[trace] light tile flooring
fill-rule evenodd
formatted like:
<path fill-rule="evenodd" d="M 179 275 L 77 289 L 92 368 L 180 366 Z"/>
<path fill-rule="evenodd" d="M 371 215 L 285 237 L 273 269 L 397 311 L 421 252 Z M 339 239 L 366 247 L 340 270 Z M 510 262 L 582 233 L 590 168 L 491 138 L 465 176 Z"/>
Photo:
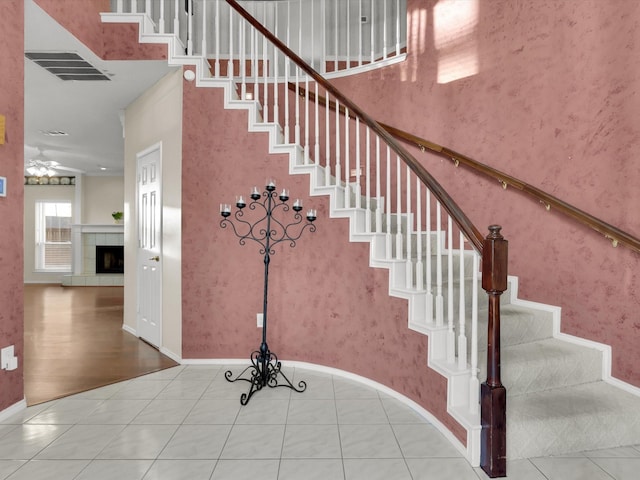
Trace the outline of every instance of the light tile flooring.
<path fill-rule="evenodd" d="M 291 379 L 307 381 L 308 389 L 302 394 L 285 389 L 267 389 L 259 392 L 242 408 L 238 397 L 249 387 L 246 382 L 229 383 L 224 378 L 225 366 L 179 366 L 163 371 L 29 408 L 0 423 L 0 479 L 21 480 L 238 480 L 259 478 L 263 480 L 409 480 L 436 479 L 475 480 L 487 478 L 480 469 L 474 469 L 436 429 L 412 410 L 385 394 L 350 380 L 301 369 L 284 371 Z M 508 478 L 522 480 L 637 479 L 640 471 L 640 445 L 560 457 L 521 460 L 508 463 Z M 243 369 L 238 366 L 230 366 L 235 375 Z"/>

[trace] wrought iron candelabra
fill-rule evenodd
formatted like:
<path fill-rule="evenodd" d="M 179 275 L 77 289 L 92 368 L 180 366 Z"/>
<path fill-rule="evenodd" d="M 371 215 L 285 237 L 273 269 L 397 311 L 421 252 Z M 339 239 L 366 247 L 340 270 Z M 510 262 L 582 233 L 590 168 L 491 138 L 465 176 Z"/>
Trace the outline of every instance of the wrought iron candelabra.
<path fill-rule="evenodd" d="M 278 195 L 274 180 L 269 180 L 264 190 L 261 194 L 257 187 L 253 187 L 250 196 L 250 203 L 246 203 L 244 196 L 236 196 L 236 209 L 232 219 L 231 204 L 221 204 L 220 212 L 223 218 L 220 223 L 222 229 L 231 226 L 241 245 L 245 245 L 247 240 L 258 242 L 264 261 L 264 284 L 262 341 L 259 349 L 252 352 L 250 357 L 251 365 L 244 369 L 234 380 L 232 371 L 225 371 L 225 378 L 230 382 L 245 381 L 250 383 L 250 390 L 239 398 L 242 405 L 246 405 L 255 393 L 265 387 L 286 387 L 300 393 L 306 390 L 306 382 L 300 380 L 295 387 L 281 370 L 281 363 L 275 354 L 268 349 L 267 337 L 268 317 L 267 313 L 268 299 L 268 281 L 270 257 L 275 254 L 274 246 L 285 241 L 293 248 L 305 229 L 315 233 L 316 210 L 308 209 L 305 223 L 301 213 L 303 207 L 300 199 L 294 200 L 292 207 L 288 205 L 289 191 L 284 188 Z M 260 217 L 252 223 L 244 219 L 245 207 L 257 211 Z M 292 221 L 289 223 L 276 219 L 273 214 L 284 216 L 293 209 Z"/>

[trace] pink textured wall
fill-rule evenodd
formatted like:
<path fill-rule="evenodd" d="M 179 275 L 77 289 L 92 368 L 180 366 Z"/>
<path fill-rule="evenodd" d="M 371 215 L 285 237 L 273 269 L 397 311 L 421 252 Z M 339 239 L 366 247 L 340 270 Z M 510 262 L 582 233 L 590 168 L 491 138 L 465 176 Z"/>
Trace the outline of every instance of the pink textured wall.
<path fill-rule="evenodd" d="M 223 109 L 222 91 L 197 87 L 185 81 L 183 121 L 183 358 L 245 358 L 260 345 L 262 331 L 255 326 L 255 314 L 262 311 L 263 261 L 256 244 L 241 246 L 231 230 L 220 228 L 219 203 L 234 203 L 236 193 L 247 194 L 252 186 L 263 186 L 268 176 L 276 177 L 279 188 L 288 187 L 293 198 L 300 196 L 306 206 L 318 209 L 317 232 L 304 234 L 294 249 L 280 244 L 271 260 L 269 282 L 269 318 L 268 341 L 270 349 L 283 359 L 305 361 L 343 369 L 375 380 L 403 393 L 433 412 L 464 441 L 464 433 L 458 424 L 446 414 L 446 384 L 444 379 L 426 367 L 427 338 L 407 329 L 407 302 L 388 297 L 388 271 L 368 268 L 368 244 L 348 243 L 348 220 L 329 219 L 327 197 L 309 197 L 308 176 L 288 176 L 288 158 L 283 155 L 269 155 L 267 134 L 247 133 L 247 113 Z"/>
<path fill-rule="evenodd" d="M 158 44 L 138 44 L 138 24 L 102 24 L 99 13 L 110 11 L 110 0 L 34 0 L 38 5 L 97 55 L 105 60 L 116 60 L 137 59 L 158 60 L 167 58 L 167 46 Z"/>
<path fill-rule="evenodd" d="M 636 2 L 602 2 L 594 0 L 542 0 L 534 2 L 514 2 L 509 0 L 448 2 L 409 0 L 409 58 L 404 64 L 334 82 L 370 114 L 384 122 L 449 147 L 526 181 L 640 238 L 640 163 L 636 160 L 640 137 L 637 113 L 640 109 L 640 4 Z M 611 243 L 593 231 L 543 207 L 514 190 L 503 191 L 499 184 L 459 168 L 455 169 L 449 161 L 412 149 L 412 153 L 434 174 L 483 232 L 490 223 L 500 223 L 510 244 L 510 273 L 520 278 L 520 298 L 562 306 L 562 331 L 613 346 L 613 375 L 640 387 L 640 284 L 640 256 L 622 247 L 612 248 Z M 477 52 L 478 73 L 447 83 L 438 83 L 438 69 L 447 66 L 447 52 Z M 445 44 L 438 42 L 447 26 L 437 9 L 452 3 L 459 9 L 478 5 L 477 21 L 455 23 Z M 473 55 L 455 65 L 463 69 L 473 64 Z"/>
<path fill-rule="evenodd" d="M 4 115 L 6 120 L 5 144 L 0 144 L 0 175 L 7 178 L 7 197 L 0 197 L 0 216 L 3 224 L 0 230 L 0 318 L 0 348 L 14 344 L 19 366 L 15 371 L 0 370 L 0 411 L 22 400 L 24 396 L 23 383 L 23 227 L 23 183 L 24 103 L 24 33 L 24 0 L 7 0 L 2 3 L 2 15 L 0 15 L 0 32 L 2 32 L 2 46 L 0 56 L 0 115 Z"/>

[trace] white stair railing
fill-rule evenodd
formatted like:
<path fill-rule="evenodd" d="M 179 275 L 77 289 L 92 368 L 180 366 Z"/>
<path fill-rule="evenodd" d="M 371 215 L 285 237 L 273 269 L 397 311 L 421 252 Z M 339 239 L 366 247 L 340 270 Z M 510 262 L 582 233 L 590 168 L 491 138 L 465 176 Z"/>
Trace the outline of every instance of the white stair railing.
<path fill-rule="evenodd" d="M 432 177 L 375 122 L 358 107 L 342 96 L 301 58 L 277 40 L 269 40 L 258 23 L 271 20 L 267 6 L 257 13 L 260 20 L 251 25 L 223 0 L 190 0 L 196 14 L 199 10 L 210 20 L 185 22 L 176 11 L 185 2 L 168 2 L 163 13 L 175 15 L 173 24 L 191 29 L 187 37 L 193 36 L 193 25 L 202 25 L 203 37 L 193 42 L 191 49 L 207 62 L 193 61 L 197 67 L 200 86 L 220 86 L 220 80 L 231 82 L 235 95 L 231 102 L 246 104 L 253 117 L 249 119 L 253 128 L 278 133 L 270 136 L 271 149 L 283 148 L 301 154 L 293 156 L 292 173 L 306 173 L 312 176 L 312 194 L 330 194 L 332 216 L 350 217 L 351 240 L 372 242 L 371 265 L 390 269 L 390 294 L 409 300 L 408 328 L 429 335 L 429 365 L 449 379 L 448 412 L 470 432 L 467 441 L 472 462 L 478 463 L 480 427 L 478 363 L 478 313 L 479 252 L 483 245 L 483 238 Z M 300 40 L 303 33 L 279 29 L 286 21 L 278 20 L 274 25 L 274 36 Z M 272 2 L 282 4 L 273 11 L 277 19 L 281 8 L 286 11 L 286 20 L 301 14 L 287 2 Z M 468 349 L 465 322 L 470 318 L 471 337 Z M 161 17 L 163 9 L 153 7 L 151 12 Z M 118 8 L 126 8 L 127 0 L 118 0 Z M 255 2 L 239 2 L 257 8 Z M 452 208 L 458 214 L 455 221 L 451 214 Z M 180 62 L 189 62 L 186 54 Z"/>
<path fill-rule="evenodd" d="M 407 25 L 406 0 L 328 0 L 246 1 L 239 2 L 268 29 L 316 70 L 328 77 L 342 76 L 404 60 L 405 56 Z M 111 8 L 114 13 L 146 13 L 155 25 L 155 32 L 160 34 L 171 33 L 181 39 L 188 55 L 204 56 L 212 60 L 214 67 L 222 60 L 238 54 L 240 44 L 227 43 L 232 30 L 238 31 L 239 18 L 229 16 L 229 10 L 224 0 L 111 0 Z M 283 75 L 287 66 L 284 58 L 277 52 L 273 52 L 275 61 Z"/>
<path fill-rule="evenodd" d="M 430 358 L 431 365 L 442 372 L 466 375 L 468 383 L 451 403 L 470 418 L 478 415 L 477 345 L 472 345 L 467 353 L 466 318 L 472 318 L 472 341 L 477 341 L 477 311 L 478 255 L 435 194 L 427 188 L 381 135 L 375 132 L 362 117 L 335 100 L 334 96 L 292 61 L 289 76 L 282 76 L 278 59 L 286 57 L 259 32 L 249 35 L 247 31 L 251 26 L 244 22 L 236 22 L 228 43 L 245 47 L 221 62 L 234 71 L 235 90 L 246 100 L 245 92 L 251 92 L 253 100 L 259 102 L 257 123 L 277 124 L 282 134 L 275 141 L 284 147 L 290 139 L 296 139 L 302 154 L 294 168 L 307 172 L 316 171 L 316 191 L 331 194 L 334 199 L 336 215 L 353 216 L 352 237 L 360 242 L 376 237 L 381 247 L 379 256 L 372 259 L 372 263 L 392 269 L 392 293 L 403 298 L 415 297 L 421 306 L 409 321 L 409 328 L 435 335 L 437 342 Z M 295 125 L 289 124 L 289 117 L 295 118 Z M 431 207 L 432 203 L 436 205 L 434 217 Z M 465 288 L 465 283 L 473 285 L 471 289 Z"/>

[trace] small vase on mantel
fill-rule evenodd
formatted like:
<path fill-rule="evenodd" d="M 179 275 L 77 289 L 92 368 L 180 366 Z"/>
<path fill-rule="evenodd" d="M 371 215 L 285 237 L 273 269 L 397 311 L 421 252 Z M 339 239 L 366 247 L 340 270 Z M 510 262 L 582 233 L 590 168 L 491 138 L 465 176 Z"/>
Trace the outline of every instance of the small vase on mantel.
<path fill-rule="evenodd" d="M 111 213 L 115 224 L 121 224 L 122 222 L 123 216 L 123 212 L 119 211 L 115 211 Z"/>

